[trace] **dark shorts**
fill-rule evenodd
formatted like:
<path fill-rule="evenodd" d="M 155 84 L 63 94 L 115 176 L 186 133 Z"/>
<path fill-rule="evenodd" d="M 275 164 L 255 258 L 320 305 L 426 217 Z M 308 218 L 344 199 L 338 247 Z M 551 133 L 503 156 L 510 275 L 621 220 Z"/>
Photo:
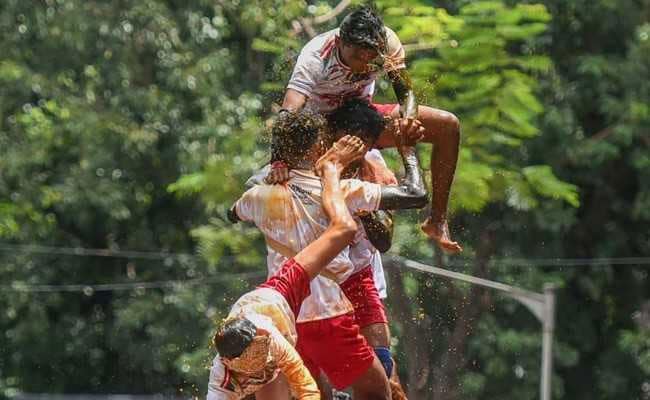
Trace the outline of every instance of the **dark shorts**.
<path fill-rule="evenodd" d="M 282 294 L 285 298 L 294 314 L 297 317 L 304 299 L 310 295 L 310 279 L 304 268 L 292 258 L 286 261 L 276 273 L 265 282 L 258 286 L 260 288 L 270 288 L 275 290 Z"/>

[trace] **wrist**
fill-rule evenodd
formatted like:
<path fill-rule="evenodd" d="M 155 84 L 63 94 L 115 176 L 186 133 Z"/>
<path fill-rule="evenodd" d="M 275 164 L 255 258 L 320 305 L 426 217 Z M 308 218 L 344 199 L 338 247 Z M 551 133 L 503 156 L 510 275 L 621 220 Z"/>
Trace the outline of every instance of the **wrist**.
<path fill-rule="evenodd" d="M 402 145 L 398 146 L 398 151 L 399 153 L 403 158 L 411 156 L 416 155 L 416 150 L 414 146 L 410 145 Z"/>
<path fill-rule="evenodd" d="M 271 169 L 275 169 L 288 168 L 287 164 L 284 161 L 280 160 L 276 160 L 278 161 L 274 161 L 271 165 Z"/>

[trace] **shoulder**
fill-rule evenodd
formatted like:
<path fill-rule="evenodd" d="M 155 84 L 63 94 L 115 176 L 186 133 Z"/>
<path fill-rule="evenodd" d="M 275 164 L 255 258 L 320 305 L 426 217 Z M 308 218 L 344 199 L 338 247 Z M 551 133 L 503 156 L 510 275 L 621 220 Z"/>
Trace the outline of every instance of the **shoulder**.
<path fill-rule="evenodd" d="M 330 53 L 331 49 L 333 49 L 336 44 L 336 39 L 338 35 L 338 28 L 320 34 L 315 37 L 308 42 L 302 49 L 301 54 L 307 54 L 312 55 L 320 59 L 324 59 L 328 57 Z"/>
<path fill-rule="evenodd" d="M 209 386 L 209 391 L 212 392 L 235 392 L 235 387 L 230 370 L 222 363 L 218 355 L 214 360 L 210 371 Z"/>
<path fill-rule="evenodd" d="M 401 47 L 401 42 L 398 36 L 395 31 L 390 28 L 386 26 L 385 27 L 387 41 L 389 49 L 391 49 L 391 45 L 393 46 L 397 45 Z"/>
<path fill-rule="evenodd" d="M 387 48 L 386 52 L 388 65 L 386 67 L 386 71 L 393 70 L 402 69 L 406 67 L 405 62 L 405 51 L 400 40 L 395 32 L 389 27 L 385 27 L 387 38 Z"/>

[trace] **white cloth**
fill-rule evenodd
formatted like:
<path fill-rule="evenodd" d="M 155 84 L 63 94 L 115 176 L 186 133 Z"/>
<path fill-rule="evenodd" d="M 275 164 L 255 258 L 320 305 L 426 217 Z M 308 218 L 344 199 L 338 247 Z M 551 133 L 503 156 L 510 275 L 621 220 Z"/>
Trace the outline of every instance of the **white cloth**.
<path fill-rule="evenodd" d="M 284 185 L 257 185 L 247 191 L 236 203 L 236 213 L 241 220 L 253 222 L 266 236 L 297 253 L 319 237 L 327 229 L 329 222 L 322 208 L 322 186 L 319 178 L 310 171 L 302 170 L 291 170 L 289 181 Z M 303 302 L 297 323 L 334 317 L 353 311 L 353 307 L 342 292 L 337 283 L 320 276 L 311 281 L 311 294 Z M 381 195 L 381 185 L 353 179 L 341 180 L 341 187 L 350 212 L 354 214 L 365 211 L 373 211 L 378 208 Z M 346 248 L 325 268 L 337 277 L 338 282 L 343 282 L 355 271 L 349 256 L 349 249 Z M 287 259 L 271 246 L 267 246 L 267 264 L 269 271 L 269 276 L 276 272 Z"/>
<path fill-rule="evenodd" d="M 355 74 L 340 59 L 337 43 L 339 32 L 338 28 L 317 36 L 305 45 L 301 51 L 288 84 L 287 88 L 295 90 L 309 97 L 305 106 L 318 112 L 329 112 L 341 105 L 347 98 L 364 98 L 371 102 L 375 87 L 375 81 L 381 70 L 375 70 L 367 73 Z M 383 68 L 386 72 L 405 68 L 405 51 L 397 35 L 390 29 L 386 27 L 387 41 L 387 49 Z"/>
<path fill-rule="evenodd" d="M 268 288 L 258 288 L 245 294 L 239 298 L 231 308 L 228 318 L 243 316 L 252 322 L 257 328 L 266 330 L 274 340 L 279 340 L 279 336 L 284 337 L 291 345 L 295 345 L 297 338 L 295 327 L 295 318 L 285 298 L 278 291 Z M 239 399 L 257 391 L 277 377 L 279 370 L 275 371 L 271 376 L 261 382 L 249 383 L 242 387 L 232 381 L 232 371 L 228 370 L 218 354 L 213 360 L 209 379 L 207 400 L 230 400 Z"/>
<path fill-rule="evenodd" d="M 268 288 L 257 288 L 241 296 L 231 308 L 228 318 L 232 318 L 240 316 L 244 316 L 257 326 L 266 329 L 267 326 L 272 326 L 276 329 L 294 346 L 298 337 L 295 328 L 295 317 L 287 301 L 283 295 L 274 289 Z"/>

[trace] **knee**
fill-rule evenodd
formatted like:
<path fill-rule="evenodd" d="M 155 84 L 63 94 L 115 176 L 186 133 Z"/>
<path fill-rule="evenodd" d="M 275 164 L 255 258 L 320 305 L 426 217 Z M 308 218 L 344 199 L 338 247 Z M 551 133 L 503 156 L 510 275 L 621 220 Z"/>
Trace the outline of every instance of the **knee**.
<path fill-rule="evenodd" d="M 454 114 L 449 112 L 445 112 L 443 117 L 444 123 L 447 127 L 449 132 L 458 135 L 460 134 L 460 121 L 458 117 Z"/>
<path fill-rule="evenodd" d="M 449 135 L 458 136 L 460 135 L 460 121 L 458 117 L 454 114 L 450 112 L 446 111 L 439 111 L 435 117 L 435 121 L 438 126 Z"/>
<path fill-rule="evenodd" d="M 459 118 L 454 114 L 450 112 L 442 110 L 436 110 L 429 107 L 422 107 L 420 110 L 420 119 L 428 133 L 429 138 L 432 142 L 436 142 L 442 139 L 458 141 L 460 138 L 460 134 L 461 126 Z"/>

